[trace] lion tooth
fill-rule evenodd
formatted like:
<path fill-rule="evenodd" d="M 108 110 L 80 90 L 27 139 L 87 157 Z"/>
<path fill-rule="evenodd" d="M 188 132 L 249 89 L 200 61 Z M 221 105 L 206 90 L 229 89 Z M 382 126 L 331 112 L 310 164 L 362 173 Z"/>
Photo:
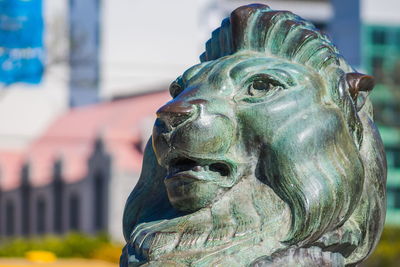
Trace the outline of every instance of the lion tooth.
<path fill-rule="evenodd" d="M 202 167 L 200 166 L 196 166 L 191 170 L 198 172 L 202 170 Z"/>

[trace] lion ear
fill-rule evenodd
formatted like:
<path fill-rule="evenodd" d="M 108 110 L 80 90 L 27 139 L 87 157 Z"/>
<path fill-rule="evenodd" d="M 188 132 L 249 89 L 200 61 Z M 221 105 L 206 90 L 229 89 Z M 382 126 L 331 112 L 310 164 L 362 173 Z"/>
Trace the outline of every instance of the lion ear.
<path fill-rule="evenodd" d="M 363 74 L 355 72 L 351 73 L 346 73 L 346 78 L 345 76 L 347 83 L 349 92 L 356 106 L 358 112 L 362 108 L 366 101 L 367 97 L 369 93 L 373 89 L 375 85 L 375 81 L 373 76 Z"/>

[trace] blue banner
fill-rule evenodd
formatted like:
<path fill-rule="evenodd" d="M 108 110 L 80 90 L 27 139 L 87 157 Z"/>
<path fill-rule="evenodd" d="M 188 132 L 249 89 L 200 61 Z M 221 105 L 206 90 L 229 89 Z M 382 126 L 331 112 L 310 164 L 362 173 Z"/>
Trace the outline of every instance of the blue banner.
<path fill-rule="evenodd" d="M 43 29 L 44 28 L 42 12 L 42 0 L 0 0 L 0 83 L 8 85 L 19 82 L 34 84 L 40 83 L 44 72 L 44 62 Z"/>

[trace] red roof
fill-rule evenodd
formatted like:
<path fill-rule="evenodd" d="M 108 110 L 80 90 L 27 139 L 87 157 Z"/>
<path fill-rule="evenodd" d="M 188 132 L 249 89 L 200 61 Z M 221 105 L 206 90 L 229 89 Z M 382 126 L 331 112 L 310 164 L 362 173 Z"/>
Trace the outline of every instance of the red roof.
<path fill-rule="evenodd" d="M 88 171 L 88 159 L 92 152 L 97 138 L 101 137 L 104 143 L 106 152 L 112 155 L 113 167 L 120 171 L 140 171 L 142 160 L 142 153 L 137 148 L 137 144 L 147 141 L 148 136 L 142 136 L 143 130 L 143 122 L 155 119 L 155 111 L 170 98 L 167 92 L 159 92 L 140 96 L 73 109 L 56 119 L 49 127 L 41 137 L 34 141 L 24 154 L 24 158 L 30 163 L 30 177 L 32 185 L 37 186 L 49 183 L 52 178 L 54 162 L 61 158 L 63 169 L 63 179 L 69 183 L 77 181 L 85 177 Z M 19 184 L 19 172 L 14 171 L 5 179 L 15 181 L 1 184 L 5 190 L 11 188 L 7 184 L 15 186 Z"/>

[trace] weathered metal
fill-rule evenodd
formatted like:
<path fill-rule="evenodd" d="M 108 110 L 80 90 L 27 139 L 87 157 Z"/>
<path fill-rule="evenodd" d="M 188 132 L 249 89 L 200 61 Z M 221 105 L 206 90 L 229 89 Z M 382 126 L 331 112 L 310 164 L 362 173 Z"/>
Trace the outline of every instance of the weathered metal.
<path fill-rule="evenodd" d="M 364 260 L 372 251 L 379 239 L 384 221 L 386 205 L 385 200 L 386 162 L 382 142 L 372 119 L 372 107 L 367 95 L 373 88 L 373 77 L 356 72 L 341 56 L 329 39 L 308 22 L 290 12 L 271 10 L 268 6 L 257 4 L 240 7 L 235 10 L 212 35 L 201 58 L 201 63 L 189 69 L 170 86 L 172 99 L 158 110 L 152 137 L 147 146 L 140 180 L 127 201 L 123 222 L 127 244 L 121 257 L 121 266 L 353 266 Z"/>

